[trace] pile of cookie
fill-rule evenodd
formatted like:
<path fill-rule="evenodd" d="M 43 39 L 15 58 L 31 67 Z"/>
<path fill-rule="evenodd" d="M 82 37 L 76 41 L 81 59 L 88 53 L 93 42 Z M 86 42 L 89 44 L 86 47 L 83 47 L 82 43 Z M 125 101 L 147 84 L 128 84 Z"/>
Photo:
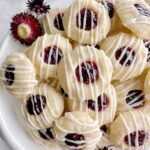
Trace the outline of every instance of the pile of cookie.
<path fill-rule="evenodd" d="M 56 8 L 52 9 L 42 18 L 43 24 L 44 34 L 38 37 L 35 42 L 24 51 L 10 54 L 3 63 L 1 71 L 1 78 L 5 87 L 17 98 L 22 100 L 21 110 L 24 118 L 29 125 L 31 135 L 37 142 L 42 143 L 50 148 L 59 149 L 58 145 L 64 150 L 124 150 L 145 150 L 150 148 L 150 118 L 149 114 L 150 110 L 150 38 L 150 5 L 143 0 L 75 0 L 68 9 Z M 19 34 L 25 37 L 23 30 L 27 30 L 27 36 L 31 32 L 25 24 L 19 27 Z"/>

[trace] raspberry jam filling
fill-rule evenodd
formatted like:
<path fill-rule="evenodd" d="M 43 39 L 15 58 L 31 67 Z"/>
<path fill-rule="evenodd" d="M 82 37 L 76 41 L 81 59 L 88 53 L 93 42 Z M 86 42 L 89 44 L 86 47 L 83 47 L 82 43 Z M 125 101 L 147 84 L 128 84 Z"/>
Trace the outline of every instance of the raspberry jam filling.
<path fill-rule="evenodd" d="M 99 110 L 97 111 L 101 112 L 99 111 L 105 111 L 109 104 L 109 99 L 106 94 L 102 94 L 104 95 L 100 95 L 97 100 L 97 102 L 93 100 L 85 100 L 85 105 L 86 103 L 87 107 L 93 111 Z"/>
<path fill-rule="evenodd" d="M 45 63 L 49 64 L 54 65 L 58 64 L 63 56 L 62 51 L 61 49 L 54 45 L 55 46 L 45 48 L 44 51 L 44 53 L 41 52 L 41 57 L 43 57 Z M 42 56 L 43 55 L 45 56 Z"/>
<path fill-rule="evenodd" d="M 7 85 L 11 86 L 14 82 L 15 78 L 15 74 L 14 73 L 15 69 L 12 65 L 8 65 L 6 68 L 5 75 Z"/>
<path fill-rule="evenodd" d="M 136 131 L 131 133 L 130 134 L 125 136 L 124 138 L 124 142 L 128 145 L 132 146 L 133 147 L 138 146 L 136 145 L 140 146 L 144 145 L 144 143 L 148 138 L 148 133 L 144 132 L 146 131 L 140 130 L 137 132 Z"/>
<path fill-rule="evenodd" d="M 32 95 L 32 96 L 28 98 L 26 106 L 27 108 L 28 113 L 31 115 L 40 115 L 43 111 L 46 106 L 46 97 L 42 95 Z"/>
<path fill-rule="evenodd" d="M 79 82 L 83 82 L 85 84 L 93 83 L 98 80 L 99 76 L 98 68 L 96 63 L 91 61 L 85 61 L 87 62 L 82 62 L 81 64 L 77 66 L 75 71 L 76 77 L 76 78 L 78 81 Z"/>
<path fill-rule="evenodd" d="M 138 11 L 141 15 L 148 17 L 150 17 L 150 10 L 147 9 L 143 7 L 139 4 L 134 4 L 134 6 Z"/>
<path fill-rule="evenodd" d="M 103 1 L 102 2 L 102 3 L 108 12 L 109 17 L 112 18 L 114 15 L 114 10 L 115 12 L 114 7 L 115 6 L 111 3 L 105 0 Z"/>
<path fill-rule="evenodd" d="M 106 146 L 102 149 L 98 149 L 101 150 L 115 150 L 115 147 L 112 145 L 108 145 L 110 146 Z"/>
<path fill-rule="evenodd" d="M 128 92 L 126 100 L 126 103 L 133 108 L 138 108 L 144 106 L 144 94 L 142 90 L 132 90 Z"/>
<path fill-rule="evenodd" d="M 143 40 L 145 47 L 148 49 L 147 62 L 150 62 L 150 40 Z"/>
<path fill-rule="evenodd" d="M 62 19 L 64 15 L 63 13 L 58 13 L 60 14 L 57 14 L 54 20 L 54 25 L 58 30 L 63 31 L 64 31 L 64 28 Z"/>
<path fill-rule="evenodd" d="M 103 133 L 107 133 L 107 126 L 106 125 L 102 125 L 100 128 L 100 129 Z"/>
<path fill-rule="evenodd" d="M 124 46 L 120 48 L 115 52 L 115 56 L 116 60 L 118 60 L 121 65 L 130 66 L 134 60 L 135 58 L 135 51 L 133 50 L 129 47 Z"/>
<path fill-rule="evenodd" d="M 41 138 L 44 138 L 42 139 L 46 140 L 54 139 L 54 137 L 51 131 L 51 128 L 46 128 L 48 129 L 38 130 L 38 132 Z"/>
<path fill-rule="evenodd" d="M 78 13 L 76 18 L 77 26 L 78 28 L 83 29 L 88 31 L 95 28 L 97 26 L 98 22 L 98 18 L 96 12 L 95 12 L 92 10 L 87 8 L 83 8 L 80 12 L 81 13 Z"/>
<path fill-rule="evenodd" d="M 65 141 L 66 145 L 71 146 L 77 147 L 82 146 L 85 144 L 84 140 L 85 142 L 85 138 L 83 134 L 71 133 L 68 134 L 64 137 L 66 138 Z M 79 150 L 77 149 L 72 149 L 75 150 Z"/>
<path fill-rule="evenodd" d="M 63 96 L 68 97 L 68 95 L 61 86 L 61 89 L 60 90 Z"/>

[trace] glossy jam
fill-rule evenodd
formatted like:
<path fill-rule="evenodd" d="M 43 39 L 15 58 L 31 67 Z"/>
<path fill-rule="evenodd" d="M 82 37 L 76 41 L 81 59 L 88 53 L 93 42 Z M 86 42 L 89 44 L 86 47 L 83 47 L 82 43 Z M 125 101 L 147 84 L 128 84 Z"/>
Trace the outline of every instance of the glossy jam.
<path fill-rule="evenodd" d="M 124 46 L 120 48 L 116 51 L 115 56 L 116 60 L 119 60 L 119 63 L 122 65 L 126 66 L 130 66 L 134 60 L 135 58 L 135 51 L 134 51 L 129 47 Z"/>
<path fill-rule="evenodd" d="M 110 18 L 112 18 L 114 16 L 115 8 L 114 10 L 114 5 L 108 1 L 107 0 L 103 0 L 102 3 L 108 12 Z"/>
<path fill-rule="evenodd" d="M 145 47 L 148 49 L 147 62 L 150 62 L 150 40 L 143 40 Z"/>
<path fill-rule="evenodd" d="M 58 64 L 63 56 L 62 51 L 61 49 L 54 45 L 52 47 L 48 47 L 44 49 L 44 53 L 41 53 L 41 57 L 42 57 L 45 63 L 49 64 L 54 65 Z"/>
<path fill-rule="evenodd" d="M 11 86 L 14 82 L 15 78 L 15 74 L 14 73 L 15 69 L 12 65 L 8 65 L 6 68 L 5 75 L 7 85 Z"/>
<path fill-rule="evenodd" d="M 66 145 L 71 146 L 78 147 L 84 145 L 85 144 L 84 140 L 85 142 L 85 138 L 83 134 L 72 133 L 68 133 L 65 137 L 66 140 L 65 141 Z M 79 144 L 79 143 L 77 142 L 81 141 L 79 142 L 83 141 L 84 142 Z M 76 147 L 74 150 L 78 150 Z M 67 141 L 70 140 L 72 141 Z M 70 142 L 73 141 L 75 142 Z"/>
<path fill-rule="evenodd" d="M 100 130 L 104 132 L 105 133 L 107 133 L 107 126 L 106 125 L 102 125 L 100 128 Z"/>
<path fill-rule="evenodd" d="M 78 13 L 76 18 L 77 26 L 78 28 L 83 29 L 88 31 L 95 28 L 97 26 L 98 22 L 98 17 L 96 13 L 96 12 L 93 11 L 93 10 L 86 8 L 88 9 L 84 8 L 79 12 L 81 13 Z"/>
<path fill-rule="evenodd" d="M 148 17 L 150 17 L 150 10 L 149 10 L 145 8 L 139 4 L 134 4 L 134 6 L 138 11 L 141 15 Z"/>
<path fill-rule="evenodd" d="M 64 95 L 62 96 L 68 97 L 68 95 L 61 86 L 61 90 L 60 88 L 62 94 Z"/>
<path fill-rule="evenodd" d="M 129 146 L 135 147 L 137 142 L 138 146 L 142 146 L 144 143 L 148 138 L 148 134 L 142 130 L 141 130 L 137 132 L 133 132 L 128 135 L 127 134 L 124 138 L 124 142 L 128 145 L 130 144 L 128 143 L 132 144 Z M 130 142 L 129 141 L 130 138 Z"/>
<path fill-rule="evenodd" d="M 43 111 L 46 105 L 46 97 L 42 95 L 32 95 L 32 96 L 28 98 L 26 105 L 28 113 L 31 115 L 40 115 Z"/>
<path fill-rule="evenodd" d="M 75 71 L 77 80 L 79 81 L 77 82 L 83 82 L 84 84 L 88 84 L 93 83 L 98 80 L 99 76 L 98 68 L 96 63 L 95 62 L 87 61 L 86 62 L 82 62 L 81 64 L 77 66 Z"/>
<path fill-rule="evenodd" d="M 63 31 L 64 31 L 64 28 L 62 19 L 64 15 L 63 13 L 59 14 L 61 13 L 57 14 L 54 20 L 54 25 L 58 30 Z"/>
<path fill-rule="evenodd" d="M 106 94 L 102 94 L 104 95 L 100 95 L 97 100 L 97 102 L 93 100 L 85 100 L 85 102 L 88 108 L 92 110 L 93 111 L 99 110 L 97 111 L 101 112 L 99 111 L 105 111 L 109 104 L 109 99 Z"/>
<path fill-rule="evenodd" d="M 51 131 L 51 128 L 49 128 L 42 130 L 38 130 L 39 134 L 42 139 L 47 140 L 54 139 L 54 137 Z"/>
<path fill-rule="evenodd" d="M 133 108 L 138 108 L 144 106 L 144 94 L 142 90 L 132 90 L 128 92 L 126 100 L 126 103 L 130 105 L 128 106 L 131 106 Z"/>

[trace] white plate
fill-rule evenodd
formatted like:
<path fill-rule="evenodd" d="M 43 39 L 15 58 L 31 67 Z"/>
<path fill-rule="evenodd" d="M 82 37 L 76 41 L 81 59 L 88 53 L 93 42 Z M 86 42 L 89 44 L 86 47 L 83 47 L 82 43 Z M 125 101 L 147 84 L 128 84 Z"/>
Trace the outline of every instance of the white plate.
<path fill-rule="evenodd" d="M 35 143 L 32 139 L 28 132 L 26 124 L 22 118 L 21 114 L 19 101 L 9 94 L 7 90 L 5 90 L 1 83 L 0 86 L 0 122 L 2 129 L 4 135 L 9 144 L 15 149 L 13 150 L 46 150 L 47 148 L 44 147 Z M 7 36 L 4 40 L 1 46 L 0 51 L 0 67 L 7 55 L 15 51 L 19 51 L 24 47 L 18 42 L 14 41 L 9 32 Z M 50 0 L 50 4 L 51 8 L 52 8 L 59 7 L 57 8 L 63 7 L 67 7 L 71 4 L 73 0 Z M 49 149 L 52 150 L 50 147 Z"/>

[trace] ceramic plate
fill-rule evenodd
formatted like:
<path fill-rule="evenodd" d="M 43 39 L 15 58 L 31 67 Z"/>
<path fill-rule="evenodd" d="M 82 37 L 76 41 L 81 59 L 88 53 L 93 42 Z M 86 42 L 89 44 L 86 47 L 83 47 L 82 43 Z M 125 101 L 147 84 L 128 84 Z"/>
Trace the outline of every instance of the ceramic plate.
<path fill-rule="evenodd" d="M 19 101 L 15 99 L 12 95 L 9 94 L 7 90 L 3 88 L 2 84 L 0 84 L 0 122 L 2 129 L 4 135 L 9 144 L 15 149 L 13 150 L 46 150 L 49 148 L 47 148 L 42 145 L 36 144 L 32 139 L 28 132 L 26 124 L 22 118 Z M 4 40 L 0 48 L 0 67 L 7 55 L 15 51 L 19 51 L 23 49 L 23 45 L 22 45 L 18 42 L 14 41 L 14 40 L 11 36 L 9 32 L 7 36 Z M 54 8 L 59 7 L 57 8 L 64 7 L 62 8 L 67 7 L 74 1 L 72 0 L 51 0 L 50 3 L 51 8 Z M 50 147 L 49 149 L 52 150 Z"/>

